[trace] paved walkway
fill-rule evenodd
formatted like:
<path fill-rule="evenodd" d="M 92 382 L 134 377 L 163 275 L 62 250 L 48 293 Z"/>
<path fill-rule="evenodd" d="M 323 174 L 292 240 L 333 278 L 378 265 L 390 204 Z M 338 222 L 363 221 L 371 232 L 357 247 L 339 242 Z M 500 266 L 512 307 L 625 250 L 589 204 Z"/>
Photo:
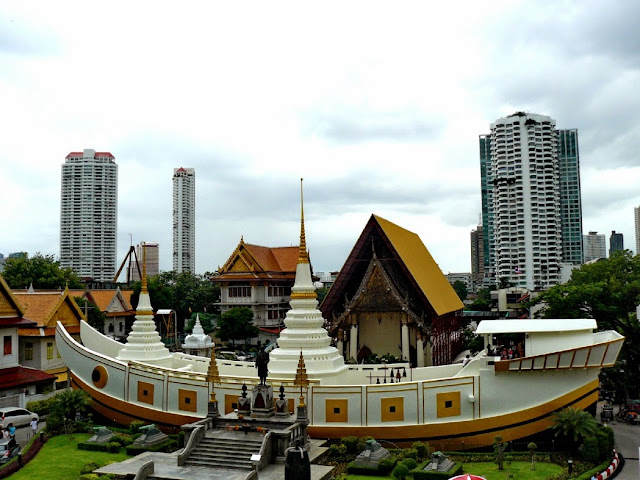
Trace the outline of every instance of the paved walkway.
<path fill-rule="evenodd" d="M 640 441 L 640 425 L 630 425 L 624 422 L 614 421 L 607 424 L 614 430 L 617 450 L 624 456 L 626 462 L 625 465 L 616 478 L 616 480 L 638 480 L 640 477 L 639 457 Z M 616 405 L 613 412 L 618 413 L 618 408 Z M 600 418 L 599 413 L 601 405 L 599 402 L 598 419 Z"/>
<path fill-rule="evenodd" d="M 154 476 L 164 479 L 179 480 L 207 479 L 216 480 L 244 480 L 250 471 L 245 470 L 217 469 L 195 466 L 177 467 L 177 451 L 170 454 L 162 453 L 147 452 L 118 463 L 114 463 L 98 469 L 95 473 L 102 474 L 112 473 L 118 475 L 135 475 L 141 466 L 149 460 L 154 460 Z M 259 472 L 257 477 L 261 480 L 280 480 L 284 478 L 284 465 L 276 465 L 272 464 Z M 311 480 L 324 480 L 330 478 L 333 467 L 311 464 Z M 311 439 L 310 461 L 312 461 L 324 452 L 328 448 L 319 446 L 326 441 Z"/>

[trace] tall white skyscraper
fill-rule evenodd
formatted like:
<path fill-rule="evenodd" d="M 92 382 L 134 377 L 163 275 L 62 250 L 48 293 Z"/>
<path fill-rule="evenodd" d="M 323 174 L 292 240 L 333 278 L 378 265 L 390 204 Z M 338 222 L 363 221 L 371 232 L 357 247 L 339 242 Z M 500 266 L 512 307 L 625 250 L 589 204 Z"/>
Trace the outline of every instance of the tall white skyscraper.
<path fill-rule="evenodd" d="M 584 263 L 589 262 L 596 259 L 607 258 L 606 241 L 605 234 L 599 234 L 595 231 L 590 231 L 588 234 L 583 236 L 584 252 Z"/>
<path fill-rule="evenodd" d="M 485 275 L 490 277 L 491 283 L 499 284 L 501 280 L 532 289 L 546 288 L 560 282 L 561 263 L 580 263 L 582 250 L 581 233 L 581 211 L 577 130 L 558 131 L 554 120 L 547 116 L 520 112 L 491 123 L 491 134 L 480 136 L 480 154 L 482 190 L 483 232 Z"/>
<path fill-rule="evenodd" d="M 97 152 L 91 149 L 86 149 L 82 152 L 73 152 L 68 154 L 62 167 L 61 180 L 60 261 L 61 268 L 72 267 L 80 277 L 89 277 L 98 281 L 111 281 L 116 271 L 117 209 L 117 167 L 114 156 L 108 152 Z"/>
<path fill-rule="evenodd" d="M 636 240 L 636 255 L 640 253 L 640 207 L 634 207 L 635 232 Z"/>
<path fill-rule="evenodd" d="M 174 169 L 173 180 L 173 270 L 179 273 L 195 271 L 195 169 L 191 168 L 180 168 Z"/>

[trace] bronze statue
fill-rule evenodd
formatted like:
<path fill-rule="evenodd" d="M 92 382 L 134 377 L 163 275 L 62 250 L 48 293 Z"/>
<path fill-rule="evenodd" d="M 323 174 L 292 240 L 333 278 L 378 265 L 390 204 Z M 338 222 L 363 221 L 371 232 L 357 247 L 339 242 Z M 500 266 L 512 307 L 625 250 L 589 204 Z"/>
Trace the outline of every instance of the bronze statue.
<path fill-rule="evenodd" d="M 268 374 L 269 353 L 265 351 L 263 347 L 257 355 L 256 360 L 256 367 L 258 370 L 258 376 L 260 380 L 260 385 L 266 385 L 266 381 Z"/>

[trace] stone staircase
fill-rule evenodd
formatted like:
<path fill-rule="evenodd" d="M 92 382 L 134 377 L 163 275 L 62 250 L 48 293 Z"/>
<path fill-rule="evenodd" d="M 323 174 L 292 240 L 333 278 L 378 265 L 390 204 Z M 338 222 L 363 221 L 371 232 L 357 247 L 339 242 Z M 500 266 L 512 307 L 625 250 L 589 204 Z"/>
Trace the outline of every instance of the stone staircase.
<path fill-rule="evenodd" d="M 185 463 L 186 465 L 233 469 L 252 470 L 251 454 L 259 454 L 263 440 L 259 437 L 255 438 L 247 437 L 241 434 L 227 437 L 223 436 L 205 436 L 189 456 Z"/>

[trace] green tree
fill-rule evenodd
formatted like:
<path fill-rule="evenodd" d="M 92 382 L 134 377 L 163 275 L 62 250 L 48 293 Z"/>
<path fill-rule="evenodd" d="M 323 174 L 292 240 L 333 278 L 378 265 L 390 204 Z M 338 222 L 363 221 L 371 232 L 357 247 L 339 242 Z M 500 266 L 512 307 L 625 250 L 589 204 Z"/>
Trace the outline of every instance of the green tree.
<path fill-rule="evenodd" d="M 596 420 L 588 412 L 572 407 L 568 407 L 555 414 L 553 418 L 554 424 L 550 427 L 553 431 L 556 437 L 560 437 L 566 440 L 576 450 L 581 446 L 585 438 L 595 436 L 598 430 L 598 425 Z"/>
<path fill-rule="evenodd" d="M 325 286 L 316 289 L 316 293 L 318 302 L 320 305 L 324 299 L 329 291 L 330 287 L 323 287 Z"/>
<path fill-rule="evenodd" d="M 537 447 L 537 444 L 533 442 L 530 442 L 527 446 L 531 455 L 531 465 L 530 469 L 534 471 L 536 470 L 535 465 L 535 455 Z"/>
<path fill-rule="evenodd" d="M 7 258 L 2 275 L 9 286 L 14 289 L 26 288 L 33 284 L 33 289 L 63 289 L 67 286 L 72 289 L 85 288 L 77 274 L 70 268 L 61 268 L 59 262 L 55 260 L 53 255 L 43 255 L 38 251 L 34 256 L 30 258 L 26 255 L 23 257 Z"/>
<path fill-rule="evenodd" d="M 505 451 L 508 443 L 503 443 L 503 438 L 500 436 L 496 436 L 493 441 L 494 453 L 494 461 L 498 466 L 498 470 L 504 470 Z"/>
<path fill-rule="evenodd" d="M 106 316 L 95 303 L 90 301 L 85 298 L 77 296 L 73 298 L 83 312 L 86 312 L 87 316 L 87 322 L 90 326 L 99 331 L 102 332 L 104 331 L 104 323 L 106 320 Z"/>
<path fill-rule="evenodd" d="M 477 294 L 477 298 L 468 308 L 468 310 L 475 311 L 490 311 L 493 305 L 493 301 L 491 297 L 491 290 L 487 288 L 483 288 L 478 290 Z"/>
<path fill-rule="evenodd" d="M 402 480 L 406 478 L 407 474 L 408 476 L 410 471 L 407 466 L 401 463 L 400 463 L 393 469 L 392 474 L 392 476 L 396 479 Z"/>
<path fill-rule="evenodd" d="M 634 314 L 636 307 L 640 302 L 640 256 L 634 256 L 629 250 L 622 252 L 616 252 L 608 259 L 592 264 L 584 265 L 579 269 L 573 271 L 571 279 L 565 284 L 554 286 L 541 294 L 531 303 L 543 305 L 537 315 L 546 318 L 592 318 L 597 321 L 599 329 L 607 329 L 616 330 L 626 338 L 617 365 L 602 372 L 602 382 L 607 388 L 616 390 L 618 398 L 625 397 L 637 398 L 640 394 L 640 325 L 637 321 Z"/>
<path fill-rule="evenodd" d="M 222 314 L 218 324 L 219 329 L 215 335 L 225 341 L 231 340 L 233 346 L 236 340 L 244 340 L 256 337 L 259 333 L 259 329 L 253 324 L 253 313 L 251 309 L 247 307 L 233 307 Z"/>
<path fill-rule="evenodd" d="M 468 294 L 468 290 L 464 282 L 460 280 L 456 280 L 452 285 L 453 288 L 459 297 L 461 301 L 467 300 L 466 299 Z"/>

